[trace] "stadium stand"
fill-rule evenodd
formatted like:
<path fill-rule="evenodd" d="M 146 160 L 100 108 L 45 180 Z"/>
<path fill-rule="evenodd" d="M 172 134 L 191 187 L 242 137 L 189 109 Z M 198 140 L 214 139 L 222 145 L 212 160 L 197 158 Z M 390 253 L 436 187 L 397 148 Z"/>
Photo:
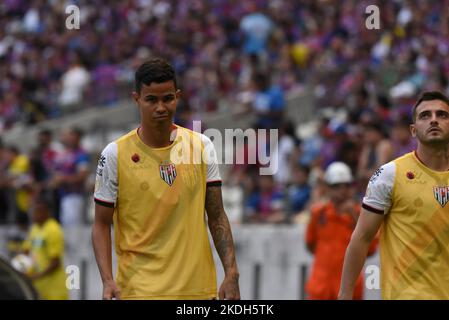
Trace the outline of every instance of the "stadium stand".
<path fill-rule="evenodd" d="M 229 0 L 182 0 L 70 1 L 81 8 L 80 30 L 65 29 L 65 2 L 49 0 L 4 0 L 0 5 L 0 222 L 0 237 L 5 245 L 0 252 L 7 255 L 8 228 L 19 223 L 29 207 L 29 198 L 52 178 L 52 155 L 65 150 L 60 140 L 61 129 L 80 128 L 85 132 L 81 144 L 90 157 L 90 176 L 83 182 L 83 192 L 86 202 L 80 232 L 85 232 L 92 221 L 92 190 L 97 158 L 105 143 L 136 126 L 138 119 L 137 111 L 130 98 L 135 67 L 150 57 L 163 56 L 175 66 L 183 94 L 176 120 L 180 124 L 191 128 L 193 119 L 202 121 L 203 127 L 221 130 L 240 128 L 281 129 L 278 149 L 280 173 L 273 180 L 277 199 L 269 198 L 270 206 L 262 205 L 260 186 L 264 183 L 257 172 L 259 165 L 227 165 L 221 167 L 224 179 L 224 201 L 232 223 L 243 234 L 254 227 L 274 227 L 253 216 L 269 216 L 280 208 L 286 213 L 274 228 L 301 228 L 307 223 L 311 207 L 327 195 L 322 175 L 328 165 L 338 160 L 347 163 L 355 176 L 356 198 L 362 198 L 368 178 L 381 157 L 375 152 L 380 141 L 385 141 L 404 153 L 415 148 L 409 137 L 392 130 L 410 121 L 411 108 L 421 90 L 436 90 L 449 94 L 449 2 L 443 1 L 270 0 L 245 1 Z M 381 30 L 367 30 L 365 8 L 376 3 L 381 13 Z M 83 261 L 91 262 L 92 256 L 74 257 L 73 247 L 78 235 L 68 236 L 67 256 L 78 264 Z M 51 143 L 45 148 L 37 142 L 40 131 L 49 129 L 53 133 Z M 251 284 L 246 284 L 241 291 L 254 298 L 262 297 L 252 294 Z M 55 215 L 58 216 L 58 195 L 55 193 Z M 295 173 L 305 169 L 306 177 L 298 178 Z M 295 290 L 288 298 L 303 298 Z M 92 294 L 85 293 L 75 297 L 93 298 Z M 302 243 L 301 233 L 296 230 L 298 243 Z M 379 132 L 378 136 L 371 135 L 373 127 Z M 301 191 L 309 188 L 311 192 L 306 194 Z"/>

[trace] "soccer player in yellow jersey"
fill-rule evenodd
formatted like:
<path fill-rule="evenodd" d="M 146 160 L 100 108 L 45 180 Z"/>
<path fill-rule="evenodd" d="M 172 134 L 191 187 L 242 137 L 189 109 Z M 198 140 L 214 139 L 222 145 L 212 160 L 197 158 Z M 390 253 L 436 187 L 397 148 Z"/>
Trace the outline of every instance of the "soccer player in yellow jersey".
<path fill-rule="evenodd" d="M 222 205 L 221 183 L 215 150 L 210 139 L 204 135 L 175 125 L 173 119 L 180 94 L 173 68 L 163 59 L 153 59 L 141 65 L 135 75 L 135 91 L 133 97 L 139 109 L 141 119 L 140 126 L 107 146 L 100 157 L 96 174 L 95 199 L 95 218 L 92 235 L 94 249 L 103 284 L 103 299 L 217 299 L 216 271 L 207 230 L 207 224 L 224 268 L 225 277 L 218 291 L 218 299 L 240 299 L 237 268 L 230 225 Z M 111 259 L 111 223 L 114 227 L 115 248 L 118 261 L 118 269 L 114 280 Z"/>
<path fill-rule="evenodd" d="M 412 136 L 418 140 L 417 150 L 381 166 L 370 179 L 364 199 L 360 216 L 346 253 L 339 296 L 340 299 L 350 299 L 358 276 L 364 264 L 369 244 L 381 227 L 380 240 L 381 289 L 382 299 L 449 299 L 449 115 L 449 98 L 438 92 L 424 92 L 413 108 L 413 122 L 410 126 Z"/>
<path fill-rule="evenodd" d="M 39 294 L 41 299 L 50 300 L 64 300 L 68 299 L 68 290 L 66 286 L 66 274 L 63 267 L 64 239 L 62 228 L 56 220 L 50 216 L 50 212 L 51 200 L 43 195 L 39 195 L 33 200 L 32 213 L 33 224 L 28 237 L 24 245 L 26 251 L 29 251 L 34 263 L 30 276 Z"/>

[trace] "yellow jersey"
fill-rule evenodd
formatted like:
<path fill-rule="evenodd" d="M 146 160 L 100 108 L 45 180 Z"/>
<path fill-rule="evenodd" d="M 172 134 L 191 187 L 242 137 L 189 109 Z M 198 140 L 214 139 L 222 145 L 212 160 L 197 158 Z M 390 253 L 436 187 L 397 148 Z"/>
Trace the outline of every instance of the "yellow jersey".
<path fill-rule="evenodd" d="M 385 215 L 380 235 L 381 290 L 383 299 L 449 299 L 449 203 L 449 171 L 439 172 L 432 170 L 424 165 L 418 158 L 415 152 L 411 152 L 381 167 L 373 176 L 368 185 L 367 192 L 363 201 L 363 207 L 372 212 Z"/>
<path fill-rule="evenodd" d="M 24 155 L 18 155 L 11 163 L 8 169 L 8 173 L 12 176 L 17 178 L 23 181 L 30 181 L 29 174 L 30 167 L 30 163 L 28 157 Z M 26 213 L 30 206 L 30 192 L 21 187 L 17 189 L 15 196 L 17 207 L 21 212 Z"/>
<path fill-rule="evenodd" d="M 57 269 L 50 274 L 33 281 L 33 283 L 41 298 L 47 300 L 63 300 L 68 299 L 68 290 L 66 286 L 66 276 L 63 267 L 64 238 L 62 229 L 55 219 L 49 218 L 41 227 L 37 224 L 32 225 L 29 236 L 24 247 L 29 250 L 34 263 L 33 268 L 33 273 L 41 272 L 47 269 L 52 259 L 56 258 L 60 258 L 60 264 Z"/>
<path fill-rule="evenodd" d="M 94 195 L 96 203 L 115 207 L 113 216 L 114 226 L 115 246 L 118 262 L 116 281 L 123 299 L 209 299 L 217 297 L 216 275 L 215 266 L 208 236 L 205 209 L 206 184 L 221 183 L 213 144 L 206 136 L 175 125 L 172 144 L 163 148 L 152 148 L 144 144 L 135 129 L 107 146 L 100 157 L 97 170 L 96 186 Z M 208 161 L 203 161 L 206 154 Z"/>

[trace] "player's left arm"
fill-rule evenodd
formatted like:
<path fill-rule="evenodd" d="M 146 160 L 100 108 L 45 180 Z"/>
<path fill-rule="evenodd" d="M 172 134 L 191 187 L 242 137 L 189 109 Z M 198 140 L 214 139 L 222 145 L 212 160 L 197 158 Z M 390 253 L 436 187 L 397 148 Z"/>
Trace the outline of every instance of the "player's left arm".
<path fill-rule="evenodd" d="M 209 186 L 206 190 L 206 197 L 205 206 L 208 218 L 208 224 L 215 246 L 224 268 L 225 276 L 219 290 L 219 299 L 236 300 L 240 299 L 239 283 L 238 285 L 239 275 L 236 260 L 232 234 L 230 225 L 223 206 L 222 195 L 222 191 L 220 186 Z"/>

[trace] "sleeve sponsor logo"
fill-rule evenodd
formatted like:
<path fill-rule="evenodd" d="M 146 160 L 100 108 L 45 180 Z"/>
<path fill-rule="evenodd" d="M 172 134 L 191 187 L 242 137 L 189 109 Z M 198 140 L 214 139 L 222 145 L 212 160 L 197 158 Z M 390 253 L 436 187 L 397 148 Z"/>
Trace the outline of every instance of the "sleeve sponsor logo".
<path fill-rule="evenodd" d="M 384 168 L 380 167 L 382 168 L 377 169 L 371 177 L 369 181 L 369 183 L 374 183 L 382 173 L 384 170 Z"/>
<path fill-rule="evenodd" d="M 103 170 L 105 166 L 106 162 L 106 157 L 102 154 L 99 159 L 97 168 L 96 173 L 98 176 L 102 177 L 103 173 Z"/>

